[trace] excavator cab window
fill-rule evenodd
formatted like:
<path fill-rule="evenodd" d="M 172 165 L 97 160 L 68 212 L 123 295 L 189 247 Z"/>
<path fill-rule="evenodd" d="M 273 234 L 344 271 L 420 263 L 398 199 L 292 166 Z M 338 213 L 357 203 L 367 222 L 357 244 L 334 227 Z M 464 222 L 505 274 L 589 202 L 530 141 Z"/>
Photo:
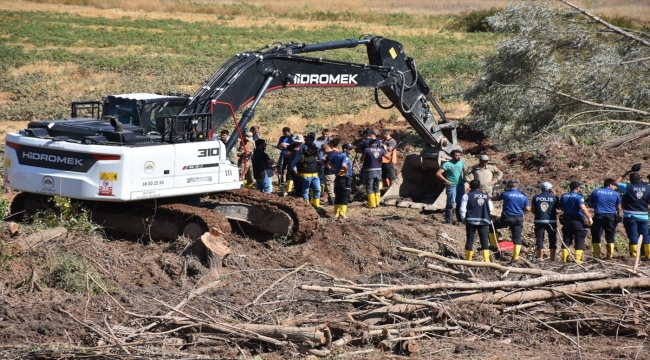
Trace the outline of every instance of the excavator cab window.
<path fill-rule="evenodd" d="M 164 119 L 169 119 L 174 116 L 178 115 L 183 109 L 184 104 L 178 103 L 164 102 L 166 103 L 157 103 L 151 104 L 151 108 L 149 113 L 148 124 L 142 124 L 142 127 L 144 127 L 147 133 L 154 132 L 160 134 L 164 131 L 165 126 Z"/>
<path fill-rule="evenodd" d="M 123 103 L 121 104 L 116 104 L 111 107 L 106 109 L 105 115 L 118 115 L 118 121 L 123 124 L 130 124 L 139 125 L 139 117 L 136 108 L 135 104 L 131 104 L 133 105 Z"/>

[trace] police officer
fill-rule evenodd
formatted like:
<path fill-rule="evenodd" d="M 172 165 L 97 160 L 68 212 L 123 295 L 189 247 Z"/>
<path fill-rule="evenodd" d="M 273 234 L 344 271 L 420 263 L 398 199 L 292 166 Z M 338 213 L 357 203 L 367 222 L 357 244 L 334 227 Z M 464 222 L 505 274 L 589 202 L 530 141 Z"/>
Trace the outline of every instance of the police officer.
<path fill-rule="evenodd" d="M 490 213 L 493 209 L 493 204 L 489 195 L 480 190 L 480 183 L 477 179 L 469 182 L 470 192 L 463 195 L 461 202 L 460 211 L 461 218 L 466 226 L 466 244 L 465 248 L 466 260 L 471 261 L 473 256 L 473 245 L 476 231 L 478 233 L 484 262 L 490 262 L 490 257 L 488 234 L 489 230 L 488 228 L 491 221 Z"/>
<path fill-rule="evenodd" d="M 488 164 L 489 156 L 484 154 L 479 156 L 479 164 L 473 166 L 469 169 L 468 174 L 465 179 L 468 182 L 475 179 L 479 181 L 481 185 L 481 189 L 489 195 L 493 197 L 493 185 L 498 181 L 502 179 L 503 175 L 502 171 L 496 166 Z"/>
<path fill-rule="evenodd" d="M 585 205 L 584 197 L 579 194 L 582 184 L 577 181 L 572 181 L 569 186 L 570 192 L 563 194 L 560 200 L 560 209 L 563 210 L 562 221 L 562 235 L 563 239 L 562 250 L 562 261 L 567 262 L 569 255 L 569 248 L 575 239 L 575 261 L 582 264 L 582 258 L 585 245 L 585 240 L 587 233 L 587 225 L 583 217 L 587 216 L 589 225 L 593 222 L 589 211 Z"/>
<path fill-rule="evenodd" d="M 379 206 L 381 196 L 380 192 L 380 188 L 382 169 L 382 158 L 387 152 L 381 147 L 381 143 L 376 140 L 371 140 L 368 147 L 364 149 L 361 157 L 363 178 L 364 178 L 368 202 L 368 208 L 375 208 Z"/>
<path fill-rule="evenodd" d="M 305 142 L 305 146 L 301 149 L 299 153 L 292 162 L 291 167 L 294 172 L 298 174 L 302 183 L 302 199 L 309 203 L 310 199 L 310 189 L 313 190 L 313 195 L 312 204 L 316 209 L 320 208 L 320 179 L 318 173 L 319 153 L 319 148 L 313 143 L 313 139 L 309 143 L 306 138 Z"/>
<path fill-rule="evenodd" d="M 335 217 L 340 218 L 347 218 L 347 210 L 351 192 L 352 166 L 349 155 L 355 147 L 351 144 L 347 143 L 342 146 L 342 152 L 332 158 L 329 158 L 329 164 L 335 169 L 336 175 L 334 186 L 335 198 L 335 206 L 334 204 Z"/>
<path fill-rule="evenodd" d="M 642 182 L 640 175 L 636 172 L 628 171 L 616 179 L 617 189 L 623 193 L 622 202 L 623 215 L 624 219 L 623 222 L 629 242 L 630 257 L 637 257 L 637 247 L 639 236 L 643 234 L 643 249 L 647 258 L 650 258 L 650 237 L 648 233 L 648 203 L 650 200 L 650 185 Z M 623 178 L 629 174 L 630 184 L 622 183 Z"/>
<path fill-rule="evenodd" d="M 507 183 L 508 190 L 497 196 L 492 197 L 492 200 L 499 200 L 503 201 L 503 208 L 501 218 L 494 222 L 494 229 L 509 227 L 513 241 L 515 245 L 513 253 L 513 260 L 518 260 L 522 245 L 522 240 L 521 236 L 523 228 L 524 213 L 531 210 L 526 195 L 519 191 L 519 183 L 515 180 L 509 180 Z"/>
<path fill-rule="evenodd" d="M 549 260 L 554 261 L 555 259 L 557 244 L 557 211 L 559 200 L 552 188 L 552 184 L 548 182 L 544 182 L 539 186 L 542 192 L 536 195 L 532 199 L 532 211 L 535 216 L 534 225 L 534 230 L 536 238 L 536 259 L 543 259 L 544 239 L 544 233 L 548 233 L 549 243 Z"/>
<path fill-rule="evenodd" d="M 615 246 L 615 238 L 616 228 L 620 219 L 621 203 L 621 198 L 619 194 L 616 190 L 617 186 L 614 179 L 609 178 L 604 181 L 604 186 L 593 191 L 588 200 L 590 206 L 594 208 L 594 212 L 593 223 L 591 227 L 593 255 L 600 258 L 601 250 L 601 236 L 604 229 L 607 246 L 607 258 L 612 259 Z"/>

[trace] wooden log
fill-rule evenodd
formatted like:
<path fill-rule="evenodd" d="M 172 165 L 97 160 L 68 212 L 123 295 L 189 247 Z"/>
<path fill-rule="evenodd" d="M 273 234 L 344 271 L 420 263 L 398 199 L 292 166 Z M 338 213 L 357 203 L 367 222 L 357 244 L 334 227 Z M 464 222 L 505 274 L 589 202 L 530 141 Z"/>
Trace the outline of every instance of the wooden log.
<path fill-rule="evenodd" d="M 494 269 L 503 273 L 508 272 L 535 275 L 547 275 L 558 274 L 555 272 L 537 269 L 523 268 L 508 267 L 495 263 L 488 263 L 476 261 L 471 261 L 451 259 L 445 257 L 432 252 L 423 251 L 418 249 L 403 247 L 397 247 L 397 250 L 416 254 L 421 257 L 426 257 L 431 258 L 455 265 L 462 265 L 470 267 L 485 267 Z"/>
<path fill-rule="evenodd" d="M 608 279 L 561 286 L 540 290 L 535 290 L 513 293 L 498 292 L 496 293 L 482 293 L 459 297 L 452 300 L 454 302 L 470 302 L 500 304 L 511 304 L 560 298 L 572 294 L 596 291 L 611 290 L 626 288 L 650 288 L 650 278 L 630 278 L 626 279 Z"/>
<path fill-rule="evenodd" d="M 3 222 L 2 224 L 2 228 L 12 236 L 16 235 L 18 233 L 19 229 L 19 224 L 14 222 Z"/>
<path fill-rule="evenodd" d="M 324 345 L 329 346 L 331 342 L 331 334 L 329 329 L 326 325 L 322 325 L 309 327 L 296 327 L 273 325 L 251 324 L 235 324 L 234 328 L 248 331 L 271 338 L 282 340 L 287 340 L 293 342 L 303 343 L 313 347 Z"/>
<path fill-rule="evenodd" d="M 407 340 L 402 342 L 401 347 L 402 351 L 406 353 L 407 354 L 411 354 L 417 351 L 418 347 L 418 345 L 412 340 Z"/>
<path fill-rule="evenodd" d="M 571 135 L 569 139 L 570 139 L 570 142 L 572 146 L 577 147 L 579 144 L 576 138 L 574 137 L 576 136 Z"/>
<path fill-rule="evenodd" d="M 63 227 L 56 227 L 58 228 L 47 229 L 40 232 L 29 235 L 28 236 L 20 237 L 8 244 L 11 247 L 13 247 L 16 253 L 25 253 L 29 251 L 33 250 L 42 245 L 48 241 L 58 237 L 67 235 L 67 230 Z"/>

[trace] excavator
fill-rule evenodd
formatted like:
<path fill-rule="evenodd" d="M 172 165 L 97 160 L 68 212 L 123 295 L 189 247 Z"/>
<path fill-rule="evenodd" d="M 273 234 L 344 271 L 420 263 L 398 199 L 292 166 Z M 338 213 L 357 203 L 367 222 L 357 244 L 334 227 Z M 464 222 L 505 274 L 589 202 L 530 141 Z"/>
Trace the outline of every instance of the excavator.
<path fill-rule="evenodd" d="M 310 238 L 318 226 L 319 215 L 311 206 L 300 200 L 279 197 L 242 188 L 242 177 L 236 165 L 229 162 L 226 155 L 240 141 L 244 143 L 242 131 L 254 117 L 256 108 L 267 92 L 288 88 L 331 87 L 355 87 L 374 88 L 376 104 L 385 109 L 395 107 L 428 145 L 421 154 L 406 156 L 401 178 L 384 196 L 385 203 L 411 202 L 432 206 L 439 202 L 443 187 L 432 175 L 456 148 L 456 123 L 447 120 L 417 69 L 414 60 L 406 55 L 400 43 L 378 36 L 366 35 L 359 38 L 313 44 L 295 43 L 276 43 L 234 55 L 212 74 L 193 96 L 141 93 L 110 95 L 99 101 L 72 102 L 70 119 L 31 121 L 26 129 L 6 135 L 4 184 L 20 192 L 11 203 L 11 211 L 17 218 L 50 207 L 50 197 L 61 196 L 82 202 L 92 215 L 92 219 L 107 230 L 170 239 L 183 235 L 195 240 L 208 230 L 230 231 L 229 220 L 243 221 L 265 231 L 283 236 L 291 236 L 294 242 L 302 242 Z M 356 47 L 365 44 L 369 63 L 357 63 L 304 55 L 309 53 Z M 235 130 L 225 144 L 212 136 L 229 121 L 233 121 Z M 391 103 L 380 104 L 379 89 Z M 432 106 L 442 121 L 437 122 L 432 112 Z"/>

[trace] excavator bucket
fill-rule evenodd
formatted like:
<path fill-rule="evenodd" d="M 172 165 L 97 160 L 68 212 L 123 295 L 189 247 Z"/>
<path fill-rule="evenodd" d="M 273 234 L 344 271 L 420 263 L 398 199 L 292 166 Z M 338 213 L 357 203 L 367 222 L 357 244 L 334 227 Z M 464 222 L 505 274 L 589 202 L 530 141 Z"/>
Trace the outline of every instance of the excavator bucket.
<path fill-rule="evenodd" d="M 419 155 L 412 154 L 405 157 L 401 170 L 393 184 L 382 196 L 382 203 L 386 205 L 391 205 L 399 207 L 416 208 L 429 211 L 441 210 L 445 208 L 446 202 L 445 185 L 437 179 L 436 173 L 439 168 L 442 161 L 447 161 L 448 157 L 444 152 L 434 148 L 430 148 L 425 150 Z"/>

